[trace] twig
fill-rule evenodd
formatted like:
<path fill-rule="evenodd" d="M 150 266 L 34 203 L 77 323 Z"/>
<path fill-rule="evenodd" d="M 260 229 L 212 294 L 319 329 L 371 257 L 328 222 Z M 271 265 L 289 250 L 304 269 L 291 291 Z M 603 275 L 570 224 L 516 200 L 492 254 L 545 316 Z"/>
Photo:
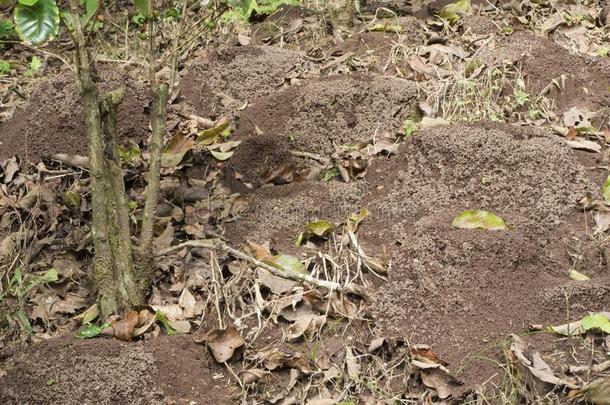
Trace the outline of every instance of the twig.
<path fill-rule="evenodd" d="M 22 46 L 34 51 L 44 54 L 57 59 L 63 63 L 74 73 L 74 68 L 69 62 L 59 55 L 52 52 L 48 51 L 29 45 L 26 43 L 18 41 L 14 41 L 0 40 L 0 44 L 14 44 Z"/>
<path fill-rule="evenodd" d="M 50 156 L 50 159 L 57 161 L 68 166 L 80 168 L 89 168 L 89 161 L 88 157 L 83 156 L 79 155 L 73 155 L 60 153 L 58 154 L 54 154 Z"/>
<path fill-rule="evenodd" d="M 156 257 L 163 256 L 184 248 L 205 248 L 224 251 L 237 258 L 248 262 L 256 266 L 264 269 L 276 276 L 286 279 L 314 285 L 332 291 L 337 291 L 356 295 L 366 299 L 367 297 L 366 293 L 360 288 L 351 284 L 342 287 L 339 283 L 326 280 L 322 280 L 315 278 L 308 274 L 304 274 L 284 269 L 277 268 L 259 260 L 239 250 L 233 248 L 218 239 L 211 239 L 209 240 L 196 240 L 184 242 L 178 245 L 161 250 L 155 254 Z"/>
<path fill-rule="evenodd" d="M 326 157 L 314 153 L 308 152 L 304 152 L 292 150 L 289 152 L 294 156 L 298 157 L 307 158 L 317 161 L 323 165 L 327 166 L 331 164 L 331 160 Z"/>

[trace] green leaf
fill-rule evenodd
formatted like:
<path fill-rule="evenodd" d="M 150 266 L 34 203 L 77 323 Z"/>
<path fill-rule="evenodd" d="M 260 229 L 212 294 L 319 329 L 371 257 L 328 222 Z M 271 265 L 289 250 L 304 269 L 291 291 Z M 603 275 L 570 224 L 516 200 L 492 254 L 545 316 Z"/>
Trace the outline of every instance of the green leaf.
<path fill-rule="evenodd" d="M 38 1 L 39 0 L 19 0 L 19 3 L 24 5 L 27 6 L 31 6 L 35 5 Z"/>
<path fill-rule="evenodd" d="M 303 241 L 315 236 L 320 237 L 324 237 L 328 233 L 332 231 L 333 227 L 332 223 L 328 221 L 324 220 L 309 222 L 305 227 L 305 231 L 299 234 L 295 243 L 299 247 Z"/>
<path fill-rule="evenodd" d="M 207 146 L 213 143 L 222 135 L 224 136 L 225 131 L 230 127 L 230 121 L 224 121 L 212 128 L 204 130 L 198 134 L 197 141 L 198 144 L 206 145 Z"/>
<path fill-rule="evenodd" d="M 84 0 L 86 12 L 85 13 L 81 18 L 83 25 L 87 25 L 96 12 L 97 12 L 99 4 L 99 0 Z M 83 0 L 81 0 L 81 5 L 83 2 Z"/>
<path fill-rule="evenodd" d="M 581 321 L 581 327 L 586 331 L 593 329 L 600 330 L 605 333 L 610 334 L 610 319 L 602 314 L 594 314 L 584 317 Z"/>
<path fill-rule="evenodd" d="M 281 270 L 296 272 L 305 274 L 309 274 L 299 259 L 293 256 L 288 255 L 280 253 L 280 254 L 273 256 L 270 258 L 263 260 L 264 262 L 277 268 Z"/>
<path fill-rule="evenodd" d="M 23 292 L 24 294 L 37 286 L 41 284 L 54 282 L 58 281 L 59 275 L 57 269 L 51 269 L 40 275 L 33 275 L 27 279 L 28 283 Z"/>
<path fill-rule="evenodd" d="M 412 119 L 408 119 L 403 122 L 403 134 L 405 138 L 408 138 L 415 132 L 416 128 L 416 124 Z"/>
<path fill-rule="evenodd" d="M 603 197 L 606 204 L 610 204 L 610 175 L 608 175 L 603 187 Z"/>
<path fill-rule="evenodd" d="M 490 212 L 482 210 L 467 210 L 459 214 L 455 219 L 452 224 L 453 227 L 463 229 L 474 229 L 497 230 L 506 230 L 507 228 L 505 223 L 501 218 Z"/>
<path fill-rule="evenodd" d="M 471 7 L 470 0 L 461 0 L 454 3 L 450 3 L 446 5 L 442 8 L 438 14 L 438 16 L 449 21 L 452 25 L 456 22 L 465 14 L 470 11 Z"/>
<path fill-rule="evenodd" d="M 173 335 L 178 333 L 171 325 L 169 320 L 166 315 L 162 312 L 158 310 L 155 313 L 155 319 L 160 322 L 168 335 Z"/>
<path fill-rule="evenodd" d="M 145 17 L 149 17 L 151 16 L 151 12 L 152 10 L 150 8 L 151 4 L 150 4 L 149 0 L 134 0 L 134 4 L 136 8 L 141 15 Z"/>
<path fill-rule="evenodd" d="M 55 0 L 38 0 L 34 5 L 28 6 L 20 3 L 15 6 L 14 17 L 16 29 L 19 36 L 23 41 L 35 44 L 40 44 L 48 41 L 55 37 L 59 29 L 59 10 Z"/>
<path fill-rule="evenodd" d="M 250 16 L 254 10 L 256 10 L 258 6 L 256 0 L 243 0 L 242 13 L 243 11 L 244 16 Z"/>
<path fill-rule="evenodd" d="M 371 214 L 367 208 L 361 208 L 358 212 L 352 213 L 348 216 L 346 226 L 349 231 L 356 232 L 361 222 Z"/>
<path fill-rule="evenodd" d="M 82 339 L 93 338 L 99 336 L 103 330 L 110 327 L 110 323 L 105 323 L 100 326 L 94 325 L 96 324 L 86 323 L 81 330 L 76 333 L 75 336 Z"/>
<path fill-rule="evenodd" d="M 569 277 L 573 280 L 578 281 L 586 281 L 591 279 L 587 276 L 573 269 L 571 269 L 569 273 Z"/>
<path fill-rule="evenodd" d="M 223 152 L 212 150 L 210 150 L 211 155 L 216 159 L 220 161 L 224 161 L 227 160 L 233 155 L 234 151 L 227 152 Z"/>

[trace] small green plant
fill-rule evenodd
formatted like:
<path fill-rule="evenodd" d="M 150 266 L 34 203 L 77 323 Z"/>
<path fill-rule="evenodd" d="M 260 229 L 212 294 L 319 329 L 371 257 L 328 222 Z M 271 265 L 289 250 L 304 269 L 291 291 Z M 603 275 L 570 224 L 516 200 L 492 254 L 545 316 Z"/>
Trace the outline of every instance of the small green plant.
<path fill-rule="evenodd" d="M 413 133 L 416 129 L 416 125 L 414 121 L 410 119 L 408 119 L 403 122 L 403 134 L 405 138 L 409 138 Z"/>
<path fill-rule="evenodd" d="M 25 73 L 25 76 L 29 77 L 33 77 L 40 69 L 42 66 L 42 61 L 35 55 L 31 58 L 30 64 L 28 69 Z"/>
<path fill-rule="evenodd" d="M 284 4 L 291 5 L 298 5 L 300 1 L 296 0 L 228 0 L 227 3 L 231 9 L 223 14 L 223 20 L 228 21 L 248 21 L 253 14 L 271 14 L 279 7 Z"/>
<path fill-rule="evenodd" d="M 25 311 L 26 297 L 28 293 L 39 285 L 47 283 L 58 281 L 58 273 L 56 269 L 51 269 L 41 275 L 35 275 L 31 274 L 23 275 L 21 268 L 17 267 L 14 271 L 7 284 L 0 292 L 0 303 L 9 298 L 16 299 L 18 304 L 16 312 L 14 316 L 24 330 L 31 332 L 32 328 Z"/>
<path fill-rule="evenodd" d="M 8 74 L 10 71 L 11 66 L 9 62 L 2 60 L 0 60 L 0 76 Z"/>

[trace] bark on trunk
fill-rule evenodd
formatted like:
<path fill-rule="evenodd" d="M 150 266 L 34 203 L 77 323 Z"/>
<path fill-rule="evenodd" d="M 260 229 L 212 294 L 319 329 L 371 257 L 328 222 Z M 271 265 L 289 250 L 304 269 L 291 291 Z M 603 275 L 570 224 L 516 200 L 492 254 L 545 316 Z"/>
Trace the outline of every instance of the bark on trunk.
<path fill-rule="evenodd" d="M 77 81 L 83 101 L 90 170 L 90 177 L 92 212 L 91 230 L 94 247 L 94 276 L 98 291 L 98 300 L 103 318 L 116 313 L 121 314 L 143 302 L 143 294 L 135 277 L 132 250 L 130 226 L 122 172 L 116 142 L 116 108 L 122 99 L 121 91 L 113 92 L 102 102 L 94 77 L 93 66 L 79 17 L 77 0 L 70 0 L 70 8 L 74 23 L 73 37 L 76 49 L 75 60 Z"/>

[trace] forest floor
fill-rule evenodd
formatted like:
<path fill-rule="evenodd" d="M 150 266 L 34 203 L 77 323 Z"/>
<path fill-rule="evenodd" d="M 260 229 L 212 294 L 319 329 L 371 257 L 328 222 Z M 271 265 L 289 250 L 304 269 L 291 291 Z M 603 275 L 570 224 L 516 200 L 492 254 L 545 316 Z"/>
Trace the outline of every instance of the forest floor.
<path fill-rule="evenodd" d="M 583 399 L 603 405 L 610 401 L 610 313 L 609 203 L 610 87 L 610 30 L 599 2 L 522 2 L 497 8 L 492 1 L 473 1 L 472 10 L 450 26 L 433 15 L 444 2 L 416 2 L 411 14 L 398 16 L 364 9 L 357 25 L 340 39 L 332 35 L 323 14 L 300 6 L 285 6 L 228 36 L 223 46 L 200 49 L 185 64 L 170 112 L 159 207 L 158 252 L 187 240 L 222 237 L 230 246 L 317 278 L 359 288 L 363 293 L 343 293 L 284 279 L 223 252 L 202 248 L 180 249 L 158 257 L 148 309 L 164 313 L 168 320 L 144 325 L 131 343 L 107 337 L 80 340 L 74 336 L 96 300 L 92 279 L 87 169 L 69 161 L 86 152 L 80 102 L 71 74 L 51 58 L 44 59 L 45 79 L 24 78 L 25 64 L 0 80 L 6 91 L 0 101 L 0 262 L 3 270 L 0 294 L 0 403 L 210 403 L 334 404 L 339 403 L 564 403 Z M 128 94 L 119 111 L 119 130 L 125 146 L 123 159 L 135 223 L 141 209 L 147 158 L 149 95 L 137 63 L 99 63 L 99 72 L 105 91 L 123 84 Z M 452 225 L 457 217 L 466 210 L 486 210 L 504 219 L 505 230 L 464 229 Z M 29 60 L 27 49 L 14 47 L 14 57 Z M 17 266 L 23 273 L 18 286 L 10 282 Z"/>

